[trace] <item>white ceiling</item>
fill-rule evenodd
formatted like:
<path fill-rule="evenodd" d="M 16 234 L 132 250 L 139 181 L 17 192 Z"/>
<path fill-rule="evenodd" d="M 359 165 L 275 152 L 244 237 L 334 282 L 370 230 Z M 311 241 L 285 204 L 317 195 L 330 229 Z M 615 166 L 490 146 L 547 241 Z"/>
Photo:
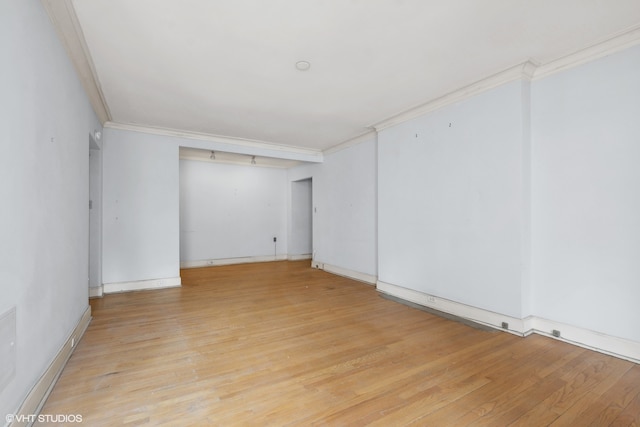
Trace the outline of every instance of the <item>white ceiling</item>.
<path fill-rule="evenodd" d="M 66 0 L 75 10 L 86 44 L 78 59 L 90 63 L 110 121 L 122 124 L 131 124 L 256 140 L 296 147 L 323 150 L 370 131 L 379 122 L 527 60 L 543 64 L 601 42 L 640 26 L 640 0 L 203 0 Z M 311 62 L 311 69 L 302 73 L 293 66 L 299 59 Z"/>

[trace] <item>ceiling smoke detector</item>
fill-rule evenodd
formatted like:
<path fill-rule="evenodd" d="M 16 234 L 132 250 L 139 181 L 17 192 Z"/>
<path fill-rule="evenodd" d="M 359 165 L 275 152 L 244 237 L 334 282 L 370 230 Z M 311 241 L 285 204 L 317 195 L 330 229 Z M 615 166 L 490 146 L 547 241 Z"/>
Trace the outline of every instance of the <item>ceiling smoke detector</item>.
<path fill-rule="evenodd" d="M 296 69 L 300 70 L 301 71 L 305 71 L 309 70 L 311 66 L 310 62 L 306 61 L 297 61 L 295 65 Z"/>

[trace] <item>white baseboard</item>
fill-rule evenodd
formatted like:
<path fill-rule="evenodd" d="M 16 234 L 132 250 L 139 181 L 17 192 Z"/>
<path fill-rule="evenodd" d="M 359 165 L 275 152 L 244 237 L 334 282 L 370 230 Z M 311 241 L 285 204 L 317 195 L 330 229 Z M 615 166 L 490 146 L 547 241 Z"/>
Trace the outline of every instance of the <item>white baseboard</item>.
<path fill-rule="evenodd" d="M 180 264 L 180 269 L 197 268 L 215 266 L 251 263 L 267 262 L 287 260 L 288 256 L 285 254 L 281 254 L 276 256 L 261 256 L 239 257 L 235 258 L 213 259 L 190 261 L 182 261 Z"/>
<path fill-rule="evenodd" d="M 532 317 L 532 332 L 543 335 L 585 348 L 596 351 L 630 361 L 636 363 L 640 363 L 640 342 L 628 340 L 574 326 L 538 317 Z M 561 332 L 559 337 L 552 336 L 554 330 Z"/>
<path fill-rule="evenodd" d="M 291 261 L 305 260 L 310 259 L 312 258 L 312 254 L 303 254 L 299 255 L 288 255 L 287 259 Z"/>
<path fill-rule="evenodd" d="M 320 263 L 312 260 L 312 268 L 320 269 L 328 272 L 334 274 L 356 280 L 363 282 L 368 284 L 375 285 L 377 281 L 377 277 L 375 276 L 340 267 L 324 263 Z"/>
<path fill-rule="evenodd" d="M 476 307 L 426 294 L 418 291 L 378 281 L 377 288 L 380 292 L 414 303 L 450 314 L 468 320 L 521 336 L 525 336 L 535 333 L 543 335 L 585 348 L 640 364 L 640 343 L 600 333 L 583 328 L 557 322 L 535 316 L 531 316 L 521 319 L 497 313 Z M 553 336 L 553 330 L 561 332 L 559 337 Z M 502 322 L 508 322 L 508 329 L 502 328 Z"/>
<path fill-rule="evenodd" d="M 91 306 L 87 307 L 74 329 L 47 369 L 31 390 L 16 413 L 14 418 L 27 420 L 29 417 L 39 413 L 76 346 L 86 330 L 91 320 Z M 28 425 L 28 422 L 19 422 L 15 421 L 9 424 L 11 427 L 24 426 Z"/>
<path fill-rule="evenodd" d="M 89 287 L 89 298 L 99 298 L 103 296 L 103 285 L 99 285 L 101 286 L 91 287 Z"/>
<path fill-rule="evenodd" d="M 124 292 L 141 290 L 160 289 L 162 288 L 181 287 L 181 278 L 179 277 L 170 278 L 156 279 L 127 282 L 107 283 L 103 284 L 103 293 L 106 294 Z"/>
<path fill-rule="evenodd" d="M 516 317 L 505 315 L 457 302 L 426 294 L 422 292 L 379 281 L 377 281 L 377 288 L 379 291 L 395 297 L 456 316 L 468 320 L 518 335 L 524 337 L 527 333 L 523 320 Z M 508 328 L 501 327 L 503 322 L 508 323 Z"/>

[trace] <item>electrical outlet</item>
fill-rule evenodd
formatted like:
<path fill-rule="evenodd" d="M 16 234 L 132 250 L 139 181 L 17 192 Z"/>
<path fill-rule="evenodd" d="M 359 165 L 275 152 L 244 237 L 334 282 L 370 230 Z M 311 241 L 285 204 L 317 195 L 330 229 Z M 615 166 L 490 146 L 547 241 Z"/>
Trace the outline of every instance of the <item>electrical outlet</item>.
<path fill-rule="evenodd" d="M 430 295 L 428 295 L 427 298 L 427 302 L 431 303 L 435 303 L 436 301 L 435 297 Z"/>
<path fill-rule="evenodd" d="M 552 335 L 555 337 L 560 337 L 561 335 L 560 331 L 555 329 L 553 330 L 552 331 Z"/>
<path fill-rule="evenodd" d="M 273 237 L 273 242 L 277 242 L 277 237 Z"/>
<path fill-rule="evenodd" d="M 501 325 L 502 328 L 505 329 L 509 329 L 509 324 L 506 322 L 502 322 Z"/>

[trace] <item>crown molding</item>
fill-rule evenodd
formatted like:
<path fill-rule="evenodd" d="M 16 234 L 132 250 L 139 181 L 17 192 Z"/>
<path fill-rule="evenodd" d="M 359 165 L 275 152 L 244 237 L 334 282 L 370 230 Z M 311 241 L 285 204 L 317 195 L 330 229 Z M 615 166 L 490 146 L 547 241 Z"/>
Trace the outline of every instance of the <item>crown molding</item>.
<path fill-rule="evenodd" d="M 613 37 L 578 51 L 541 65 L 536 69 L 533 76 L 535 80 L 541 79 L 548 76 L 601 58 L 640 44 L 640 26 L 636 26 Z"/>
<path fill-rule="evenodd" d="M 531 80 L 538 65 L 533 59 L 528 60 L 456 90 L 435 99 L 426 103 L 410 109 L 377 123 L 372 126 L 378 132 L 382 130 L 439 109 L 451 104 L 458 102 L 507 83 L 518 80 Z"/>
<path fill-rule="evenodd" d="M 306 162 L 319 163 L 323 161 L 323 153 L 319 150 L 282 145 L 264 141 L 247 139 L 173 129 L 112 122 L 104 123 L 104 128 L 137 132 L 156 135 L 181 138 L 192 142 L 179 145 L 180 146 L 242 154 L 302 161 Z"/>
<path fill-rule="evenodd" d="M 361 143 L 377 137 L 377 133 L 374 129 L 356 137 L 349 139 L 327 149 L 323 150 L 323 154 L 326 155 L 334 153 L 353 146 L 357 145 Z"/>
<path fill-rule="evenodd" d="M 105 100 L 84 35 L 71 0 L 40 0 L 50 19 L 56 32 L 68 55 L 77 73 L 97 117 L 103 125 L 112 118 Z"/>
<path fill-rule="evenodd" d="M 640 26 L 635 26 L 615 36 L 578 51 L 543 64 L 534 59 L 530 59 L 524 62 L 454 91 L 428 102 L 398 114 L 373 125 L 374 130 L 379 131 L 412 119 L 421 115 L 437 110 L 445 106 L 458 102 L 499 86 L 516 80 L 535 81 L 552 75 L 640 44 Z"/>
<path fill-rule="evenodd" d="M 282 145 L 268 142 L 166 129 L 162 130 L 142 126 L 117 124 L 120 126 L 132 126 L 136 129 L 113 126 L 112 117 L 107 104 L 80 24 L 71 0 L 40 0 L 48 15 L 59 38 L 72 62 L 97 117 L 103 125 L 110 123 L 112 128 L 131 130 L 162 135 L 175 136 L 196 140 L 217 142 L 241 147 L 256 148 L 257 144 L 273 154 L 265 156 L 278 157 L 277 153 L 294 153 L 306 157 L 301 161 L 322 162 L 322 154 L 330 154 L 360 143 L 371 137 L 373 131 L 348 140 L 322 151 Z M 640 24 L 614 36 L 573 53 L 542 64 L 531 59 L 439 97 L 399 113 L 374 124 L 371 128 L 378 132 L 382 130 L 471 97 L 504 84 L 517 80 L 538 80 L 549 76 L 640 44 Z"/>

